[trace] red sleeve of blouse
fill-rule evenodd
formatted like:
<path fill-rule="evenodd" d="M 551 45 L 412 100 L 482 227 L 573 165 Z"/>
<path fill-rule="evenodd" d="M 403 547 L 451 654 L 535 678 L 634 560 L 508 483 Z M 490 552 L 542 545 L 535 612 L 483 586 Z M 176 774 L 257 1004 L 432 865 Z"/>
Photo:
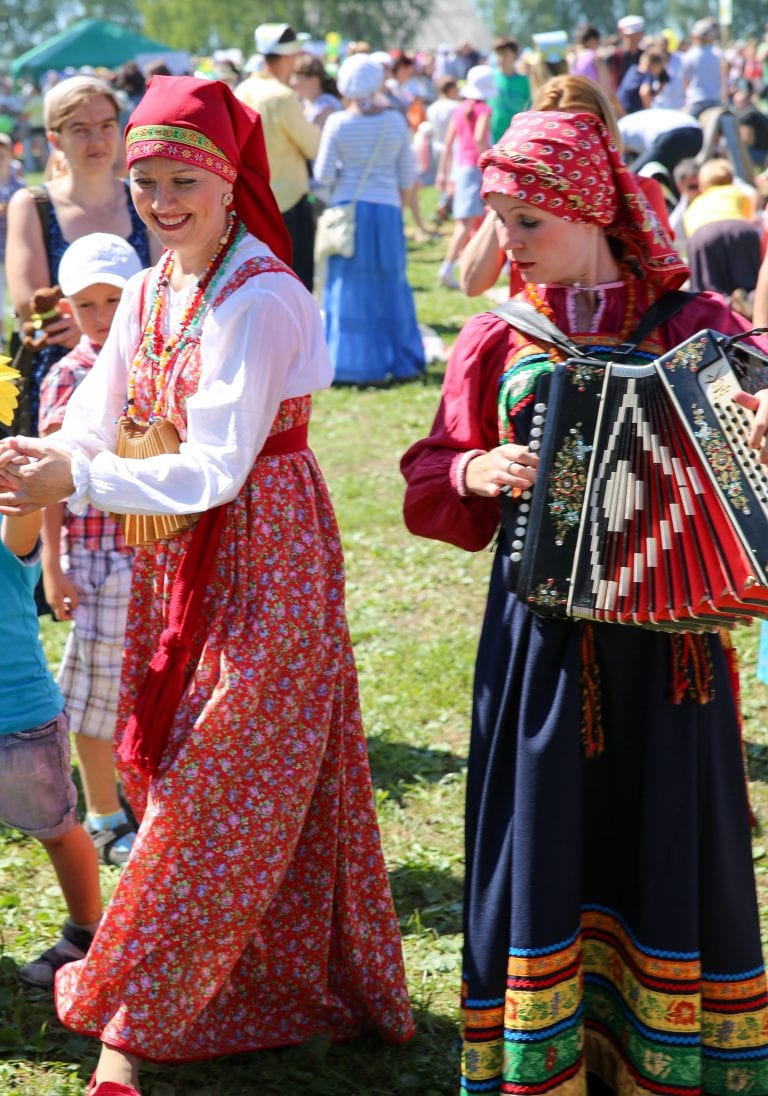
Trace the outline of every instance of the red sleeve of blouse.
<path fill-rule="evenodd" d="M 460 496 L 456 473 L 463 454 L 474 449 L 489 450 L 499 445 L 497 404 L 499 379 L 516 339 L 515 332 L 506 322 L 487 312 L 472 318 L 461 331 L 448 362 L 440 404 L 429 436 L 415 443 L 401 459 L 401 470 L 407 482 L 404 509 L 405 524 L 413 534 L 447 542 L 470 551 L 479 551 L 491 541 L 500 519 L 499 500 L 472 495 Z"/>

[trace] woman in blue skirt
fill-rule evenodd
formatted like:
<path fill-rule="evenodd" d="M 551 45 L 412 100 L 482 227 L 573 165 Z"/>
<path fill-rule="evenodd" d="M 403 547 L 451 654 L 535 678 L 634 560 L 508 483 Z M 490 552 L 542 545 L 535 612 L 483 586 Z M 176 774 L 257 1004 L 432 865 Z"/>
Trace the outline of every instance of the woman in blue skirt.
<path fill-rule="evenodd" d="M 317 183 L 332 188 L 331 206 L 355 201 L 355 254 L 350 258 L 332 254 L 328 260 L 324 292 L 325 332 L 334 368 L 334 382 L 363 385 L 415 378 L 425 370 L 425 357 L 414 306 L 413 294 L 406 277 L 406 250 L 401 209 L 403 196 L 415 181 L 415 165 L 407 123 L 400 114 L 381 105 L 377 96 L 385 77 L 381 65 L 362 54 L 349 57 L 338 70 L 337 85 L 346 102 L 346 109 L 330 116 L 323 129 L 320 147 L 313 170 Z"/>
<path fill-rule="evenodd" d="M 750 824 L 730 656 L 717 632 L 678 634 L 616 624 L 540 617 L 511 590 L 509 534 L 501 527 L 477 660 L 468 771 L 462 1011 L 462 1093 L 568 1096 L 610 1092 L 623 1096 L 719 1096 L 768 1093 L 768 1002 L 750 846 Z M 687 272 L 603 124 L 595 115 L 549 111 L 518 114 L 500 143 L 481 156 L 484 195 L 497 216 L 504 249 L 513 255 L 526 282 L 521 296 L 579 343 L 606 357 L 629 336 L 653 300 L 684 282 Z M 500 524 L 499 493 L 526 493 L 536 479 L 537 455 L 529 448 L 538 377 L 551 372 L 558 355 L 489 312 L 468 321 L 453 350 L 434 427 L 402 459 L 407 485 L 405 519 L 412 532 L 477 551 L 492 541 Z M 747 328 L 715 295 L 700 294 L 640 345 L 644 354 L 657 357 L 705 327 L 733 335 Z M 578 484 L 563 466 L 554 511 Z"/>

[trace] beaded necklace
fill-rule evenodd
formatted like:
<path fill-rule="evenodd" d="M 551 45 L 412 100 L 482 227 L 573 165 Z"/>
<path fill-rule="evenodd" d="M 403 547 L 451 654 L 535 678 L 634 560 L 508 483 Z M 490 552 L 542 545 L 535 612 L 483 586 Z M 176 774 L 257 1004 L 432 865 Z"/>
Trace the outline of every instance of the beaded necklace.
<path fill-rule="evenodd" d="M 174 262 L 174 253 L 170 250 L 164 255 L 155 285 L 154 294 L 147 322 L 138 351 L 132 365 L 127 384 L 127 403 L 125 415 L 134 418 L 136 374 L 138 361 L 147 360 L 152 364 L 151 372 L 155 396 L 149 422 L 166 414 L 165 400 L 170 379 L 181 352 L 199 334 L 200 322 L 207 307 L 210 296 L 209 291 L 217 278 L 229 253 L 240 241 L 245 233 L 245 227 L 234 214 L 230 214 L 225 234 L 219 239 L 217 247 L 195 289 L 182 317 L 177 334 L 165 337 L 162 320 L 163 306 Z"/>
<path fill-rule="evenodd" d="M 622 279 L 626 287 L 626 297 L 624 317 L 621 329 L 617 336 L 619 345 L 626 342 L 635 325 L 636 289 L 636 280 L 630 268 L 625 264 L 620 264 Z M 539 295 L 537 288 L 533 283 L 526 283 L 524 294 L 529 303 L 533 305 L 537 311 L 544 315 L 554 323 L 556 323 L 555 317 L 551 308 Z M 566 355 L 560 354 L 560 361 Z"/>

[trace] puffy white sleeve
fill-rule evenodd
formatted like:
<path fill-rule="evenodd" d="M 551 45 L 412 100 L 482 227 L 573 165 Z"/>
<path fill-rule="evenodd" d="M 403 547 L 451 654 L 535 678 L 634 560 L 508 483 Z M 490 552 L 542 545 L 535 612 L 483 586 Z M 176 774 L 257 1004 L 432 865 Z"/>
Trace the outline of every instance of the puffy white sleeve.
<path fill-rule="evenodd" d="M 61 432 L 56 435 L 56 444 L 64 443 L 72 450 L 75 493 L 69 500 L 70 508 L 79 513 L 89 504 L 118 513 L 197 513 L 228 501 L 237 495 L 266 439 L 281 401 L 329 386 L 332 379 L 332 368 L 323 336 L 321 320 L 313 298 L 293 276 L 283 273 L 265 273 L 246 282 L 204 319 L 201 335 L 201 373 L 198 391 L 187 400 L 187 438 L 178 452 L 145 459 L 119 458 L 115 455 L 116 423 L 125 403 L 127 369 L 140 336 L 135 318 L 139 311 L 136 293 L 126 292 L 108 339 L 88 377 L 82 382 L 69 404 Z"/>

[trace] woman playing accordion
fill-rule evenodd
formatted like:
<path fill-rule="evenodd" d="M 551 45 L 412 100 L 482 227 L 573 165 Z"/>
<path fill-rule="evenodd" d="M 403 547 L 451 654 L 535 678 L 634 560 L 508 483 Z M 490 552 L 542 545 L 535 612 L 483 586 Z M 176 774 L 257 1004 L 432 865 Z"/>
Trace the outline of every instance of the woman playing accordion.
<path fill-rule="evenodd" d="M 579 620 L 542 620 L 509 589 L 509 534 L 500 528 L 476 667 L 467 795 L 462 1092 L 577 1095 L 586 1092 L 666 1095 L 768 1092 L 768 1007 L 750 844 L 750 824 L 738 723 L 734 658 L 718 632 L 678 633 Z M 684 283 L 688 273 L 601 122 L 591 114 L 529 112 L 516 116 L 501 142 L 481 157 L 484 197 L 497 215 L 505 249 L 512 253 L 527 284 L 520 296 L 596 357 L 610 358 L 657 298 Z M 500 524 L 500 492 L 526 492 L 536 480 L 538 456 L 528 447 L 538 382 L 562 356 L 489 312 L 470 319 L 454 347 L 432 433 L 409 449 L 401 464 L 407 483 L 405 518 L 410 531 L 476 552 L 489 544 Z M 638 350 L 646 359 L 658 357 L 704 328 L 735 335 L 747 328 L 716 296 L 702 293 L 654 331 Z"/>

